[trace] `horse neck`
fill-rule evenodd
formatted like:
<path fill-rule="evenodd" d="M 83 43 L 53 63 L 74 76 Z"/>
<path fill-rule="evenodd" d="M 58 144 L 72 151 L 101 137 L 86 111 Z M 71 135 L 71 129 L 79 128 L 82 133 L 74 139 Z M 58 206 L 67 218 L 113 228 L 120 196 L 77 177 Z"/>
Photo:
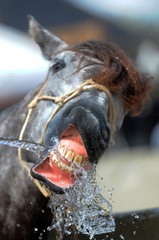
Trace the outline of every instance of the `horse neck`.
<path fill-rule="evenodd" d="M 23 167 L 20 165 L 17 152 L 17 149 L 5 146 L 0 146 L 0 187 L 1 191 L 0 202 L 0 225 L 3 226 L 0 236 L 9 236 L 8 239 L 17 239 L 13 237 L 18 233 L 15 231 L 19 230 L 18 235 L 21 236 L 21 239 L 25 239 L 20 234 L 28 232 L 32 230 L 35 224 L 31 224 L 33 217 L 38 219 L 40 213 L 42 208 L 44 209 L 47 203 L 47 201 L 39 191 L 32 181 L 28 176 Z M 19 138 L 19 134 L 25 120 L 27 112 L 27 108 L 28 104 L 33 98 L 39 90 L 39 87 L 29 93 L 22 101 L 9 109 L 1 113 L 0 122 L 0 137 L 3 137 L 17 139 Z M 17 224 L 21 225 L 23 231 L 17 228 Z M 10 236 L 9 234 L 8 229 L 10 229 Z"/>

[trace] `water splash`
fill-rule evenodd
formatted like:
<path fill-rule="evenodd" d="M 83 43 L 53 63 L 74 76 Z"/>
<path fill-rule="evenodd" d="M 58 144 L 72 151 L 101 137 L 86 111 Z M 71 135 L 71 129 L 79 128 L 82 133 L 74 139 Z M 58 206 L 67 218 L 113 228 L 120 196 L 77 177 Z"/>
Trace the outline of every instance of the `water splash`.
<path fill-rule="evenodd" d="M 53 216 L 53 224 L 46 229 L 50 231 L 54 228 L 58 234 L 58 239 L 62 240 L 64 235 L 68 235 L 72 234 L 72 229 L 75 227 L 78 233 L 87 234 L 91 240 L 95 235 L 104 234 L 115 231 L 115 223 L 114 218 L 112 212 L 112 207 L 109 201 L 102 197 L 101 193 L 101 189 L 99 185 L 97 185 L 96 178 L 96 170 L 95 166 L 89 171 L 85 171 L 81 166 L 76 171 L 77 184 L 72 188 L 65 190 L 65 194 L 60 195 L 53 193 L 51 197 L 50 196 L 49 206 L 51 209 Z M 7 145 L 13 147 L 20 148 L 37 153 L 42 153 L 46 150 L 50 150 L 47 147 L 41 144 L 32 143 L 27 141 L 23 141 L 11 139 L 0 138 L 0 144 Z M 34 229 L 35 231 L 38 229 Z"/>
<path fill-rule="evenodd" d="M 69 235 L 73 232 L 71 227 L 75 226 L 78 233 L 87 234 L 91 240 L 95 235 L 104 234 L 115 231 L 115 223 L 114 218 L 112 212 L 112 207 L 110 203 L 106 199 L 102 197 L 101 192 L 101 188 L 97 184 L 95 176 L 96 176 L 96 170 L 94 165 L 92 170 L 88 172 L 82 169 L 80 169 L 81 176 L 80 179 L 77 179 L 77 184 L 72 188 L 66 190 L 64 195 L 60 195 L 54 194 L 50 197 L 49 206 L 51 209 L 53 216 L 53 222 L 52 226 L 49 226 L 48 229 L 49 230 L 55 229 L 59 236 L 58 239 L 62 240 L 64 235 Z"/>

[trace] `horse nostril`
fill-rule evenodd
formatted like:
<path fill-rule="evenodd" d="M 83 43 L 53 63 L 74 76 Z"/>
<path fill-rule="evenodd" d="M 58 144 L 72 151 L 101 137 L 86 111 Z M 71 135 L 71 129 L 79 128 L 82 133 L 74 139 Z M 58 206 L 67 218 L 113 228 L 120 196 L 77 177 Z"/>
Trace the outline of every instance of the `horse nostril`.
<path fill-rule="evenodd" d="M 106 143 L 105 141 L 101 139 L 99 142 L 99 143 L 102 149 L 103 148 L 104 149 L 108 147 L 107 141 Z"/>
<path fill-rule="evenodd" d="M 106 140 L 108 138 L 108 134 L 107 130 L 103 130 L 102 129 L 101 134 L 104 140 Z"/>

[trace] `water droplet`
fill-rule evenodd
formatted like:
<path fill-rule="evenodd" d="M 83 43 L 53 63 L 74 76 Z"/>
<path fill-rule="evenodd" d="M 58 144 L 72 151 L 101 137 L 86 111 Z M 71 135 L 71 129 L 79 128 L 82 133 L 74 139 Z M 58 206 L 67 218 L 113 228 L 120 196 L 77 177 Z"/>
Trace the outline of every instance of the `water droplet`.
<path fill-rule="evenodd" d="M 41 232 L 38 238 L 38 240 L 42 240 L 43 238 L 42 234 Z"/>
<path fill-rule="evenodd" d="M 47 231 L 51 231 L 52 229 L 49 225 L 47 228 Z"/>
<path fill-rule="evenodd" d="M 45 210 L 42 209 L 41 212 L 44 213 L 45 213 Z"/>
<path fill-rule="evenodd" d="M 16 225 L 19 229 L 21 226 L 18 222 Z"/>
<path fill-rule="evenodd" d="M 135 215 L 134 218 L 139 219 L 139 216 L 137 215 Z"/>
<path fill-rule="evenodd" d="M 133 235 L 137 234 L 136 233 L 136 231 L 133 231 Z"/>
<path fill-rule="evenodd" d="M 123 240 L 125 239 L 123 235 L 120 235 L 120 238 Z"/>
<path fill-rule="evenodd" d="M 38 228 L 34 228 L 34 231 L 37 232 L 38 230 Z"/>

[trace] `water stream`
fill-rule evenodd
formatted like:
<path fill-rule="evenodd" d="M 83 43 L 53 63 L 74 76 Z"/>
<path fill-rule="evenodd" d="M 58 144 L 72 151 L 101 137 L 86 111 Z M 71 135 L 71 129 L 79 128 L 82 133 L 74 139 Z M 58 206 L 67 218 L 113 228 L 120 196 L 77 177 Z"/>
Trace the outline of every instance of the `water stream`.
<path fill-rule="evenodd" d="M 22 141 L 24 140 L 20 141 L 22 140 L 10 139 L 0 138 L 0 144 L 3 145 L 7 145 L 11 147 L 21 148 L 22 149 L 27 150 L 32 152 L 41 154 L 42 153 L 47 149 L 47 147 L 41 144 L 32 143 L 28 141 Z"/>

